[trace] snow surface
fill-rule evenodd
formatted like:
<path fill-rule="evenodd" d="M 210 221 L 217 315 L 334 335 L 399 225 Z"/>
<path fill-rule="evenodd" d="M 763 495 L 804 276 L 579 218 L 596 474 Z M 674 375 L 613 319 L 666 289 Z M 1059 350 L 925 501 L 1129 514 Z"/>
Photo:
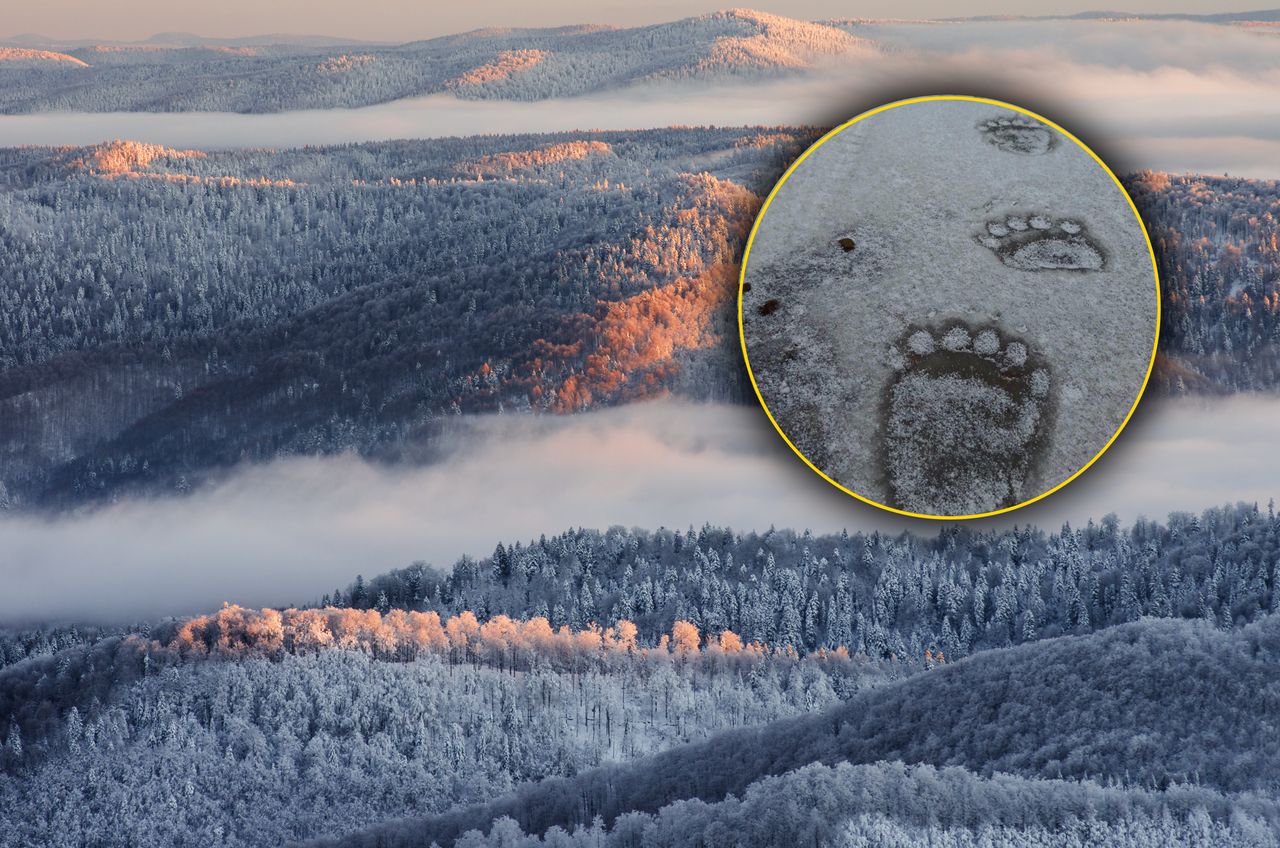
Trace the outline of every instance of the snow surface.
<path fill-rule="evenodd" d="M 1002 468 L 1021 468 L 1016 503 L 1049 490 L 1089 462 L 1120 427 L 1147 373 L 1156 326 L 1157 300 L 1151 260 L 1141 227 L 1121 189 L 1084 149 L 1064 136 L 1002 107 L 968 101 L 933 101 L 900 106 L 857 122 L 812 152 L 778 191 L 758 227 L 747 261 L 743 316 L 748 355 L 762 397 L 784 432 L 806 457 L 840 484 L 874 501 L 932 514 L 965 514 L 1010 505 L 997 481 L 974 482 L 975 490 L 950 499 L 919 494 L 930 510 L 893 502 L 890 395 L 905 385 L 927 385 L 911 371 L 925 367 L 939 393 L 956 395 L 956 380 L 982 379 L 997 389 L 1014 379 L 1008 368 L 1024 369 L 1014 381 L 1038 390 L 1014 392 L 1044 400 L 1035 438 Z M 980 366 L 1003 336 L 1006 341 L 1001 367 Z M 762 316 L 759 306 L 776 299 L 779 307 Z M 975 477 L 958 457 L 959 478 Z M 851 237 L 857 247 L 845 251 L 837 241 Z M 926 408 L 941 410 L 936 398 L 920 400 Z"/>

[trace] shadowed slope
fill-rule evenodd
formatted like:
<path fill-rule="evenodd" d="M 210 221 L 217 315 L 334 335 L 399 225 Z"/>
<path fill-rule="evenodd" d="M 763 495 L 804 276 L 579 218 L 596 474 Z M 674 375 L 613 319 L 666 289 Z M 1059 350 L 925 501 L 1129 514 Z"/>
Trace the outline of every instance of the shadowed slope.
<path fill-rule="evenodd" d="M 468 829 L 483 828 L 504 815 L 515 819 L 527 833 L 590 823 L 597 814 L 609 822 L 628 810 L 651 812 L 680 799 L 717 800 L 743 791 L 761 777 L 780 774 L 811 763 L 869 763 L 883 760 L 962 766 L 985 776 L 999 771 L 1040 778 L 1113 778 L 1162 789 L 1172 781 L 1197 782 L 1223 791 L 1274 790 L 1280 777 L 1280 733 L 1268 718 L 1280 705 L 1280 619 L 1272 617 L 1232 634 L 1185 622 L 1143 621 L 1084 638 L 1066 638 L 982 654 L 943 669 L 865 692 L 831 711 L 724 734 L 704 743 L 670 751 L 637 763 L 593 769 L 575 778 L 542 781 L 485 806 L 425 820 L 395 823 L 319 845 L 387 846 L 447 845 Z"/>

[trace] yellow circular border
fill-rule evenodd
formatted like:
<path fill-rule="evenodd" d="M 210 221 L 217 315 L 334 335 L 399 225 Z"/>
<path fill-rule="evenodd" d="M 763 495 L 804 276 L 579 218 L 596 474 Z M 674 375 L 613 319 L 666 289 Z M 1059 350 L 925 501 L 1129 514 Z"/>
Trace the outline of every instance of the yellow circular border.
<path fill-rule="evenodd" d="M 1150 237 L 1144 222 L 1127 190 L 1106 163 L 1083 142 L 1058 124 L 1025 108 L 999 100 L 967 95 L 930 95 L 894 101 L 862 113 L 829 131 L 815 142 L 790 165 L 767 196 L 753 224 L 743 255 L 739 276 L 738 299 L 738 328 L 743 357 L 756 396 L 774 428 L 790 448 L 810 469 L 835 488 L 864 503 L 898 515 L 927 520 L 956 521 L 985 518 L 1008 513 L 1037 502 L 1060 490 L 1081 475 L 1103 456 L 1127 426 L 1145 392 L 1154 369 L 1162 319 L 1162 296 L 1157 263 Z M 827 141 L 861 120 L 891 109 L 910 104 L 935 101 L 959 101 L 980 103 L 1008 109 L 1021 113 L 1057 130 L 1085 151 L 1111 178 L 1129 205 L 1146 241 L 1156 288 L 1156 326 L 1149 363 L 1141 386 L 1126 416 L 1109 440 L 1089 461 L 1067 478 L 1050 489 L 1020 503 L 989 512 L 953 516 L 916 513 L 889 506 L 867 498 L 840 484 L 814 465 L 791 441 L 777 422 L 760 392 L 748 355 L 743 320 L 743 290 L 751 247 L 759 227 L 775 195 L 800 164 Z"/>

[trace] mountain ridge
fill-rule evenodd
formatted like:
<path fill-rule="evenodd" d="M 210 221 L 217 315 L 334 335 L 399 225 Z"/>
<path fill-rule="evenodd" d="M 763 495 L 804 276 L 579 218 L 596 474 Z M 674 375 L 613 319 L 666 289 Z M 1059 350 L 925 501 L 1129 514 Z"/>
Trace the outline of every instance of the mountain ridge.
<path fill-rule="evenodd" d="M 588 24 L 546 28 L 490 28 L 391 45 L 366 42 L 331 43 L 313 38 L 283 42 L 272 38 L 204 39 L 181 34 L 162 34 L 136 44 L 63 46 L 68 55 L 84 64 L 75 80 L 44 68 L 23 72 L 0 65 L 0 113 L 19 114 L 54 110 L 172 112 L 199 111 L 263 112 L 361 106 L 432 94 L 449 94 L 460 98 L 534 101 L 658 83 L 762 78 L 802 72 L 830 62 L 855 60 L 878 52 L 874 43 L 842 28 L 744 9 L 731 9 L 662 23 L 627 28 Z M 11 49 L 31 49 L 37 41 L 24 38 Z"/>
<path fill-rule="evenodd" d="M 124 46 L 150 44 L 174 44 L 185 46 L 208 44 L 231 46 L 295 45 L 329 46 L 349 44 L 405 47 L 409 45 L 485 36 L 517 33 L 536 34 L 563 34 L 644 27 L 656 24 L 624 25 L 590 21 L 549 27 L 484 27 L 417 38 L 402 42 L 302 33 L 255 33 L 238 36 L 204 36 L 193 32 L 175 31 L 158 32 L 136 39 L 58 38 L 31 32 L 0 36 L 0 45 L 35 47 L 87 47 L 95 45 Z M 839 22 L 870 24 L 885 23 L 974 22 L 991 22 L 1031 20 L 1176 20 L 1231 23 L 1280 21 L 1280 7 L 1254 10 L 1201 13 L 1183 12 L 1163 13 L 1097 9 L 1065 14 L 1025 15 L 1012 14 L 928 17 L 916 19 L 873 18 L 806 19 L 796 18 L 790 20 L 820 24 Z M 786 16 L 754 10 L 748 7 L 728 7 L 681 20 L 693 20 L 718 15 L 735 14 L 768 16 L 778 18 Z"/>
<path fill-rule="evenodd" d="M 499 136 L 263 151 L 186 151 L 126 141 L 88 147 L 0 149 L 0 270 L 15 283 L 0 292 L 0 505 L 63 505 L 108 499 L 133 492 L 183 491 L 241 461 L 354 450 L 366 456 L 398 460 L 420 457 L 449 414 L 507 411 L 574 412 L 673 393 L 702 400 L 752 400 L 738 349 L 734 310 L 738 258 L 757 205 L 784 168 L 822 132 L 816 128 L 745 127 Z M 1212 394 L 1280 389 L 1280 366 L 1270 352 L 1280 328 L 1279 198 L 1275 181 L 1141 173 L 1126 179 L 1155 243 L 1167 302 L 1154 387 L 1168 393 Z M 132 209 L 167 209 L 138 233 Z"/>

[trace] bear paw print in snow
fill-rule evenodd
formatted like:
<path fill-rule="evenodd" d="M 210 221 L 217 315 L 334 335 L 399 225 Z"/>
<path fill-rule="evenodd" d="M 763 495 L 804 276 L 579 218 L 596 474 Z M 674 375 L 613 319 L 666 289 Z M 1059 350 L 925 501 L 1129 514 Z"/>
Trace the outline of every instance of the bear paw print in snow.
<path fill-rule="evenodd" d="M 988 222 L 983 233 L 976 238 L 978 242 L 994 252 L 1006 266 L 1025 271 L 1067 270 L 1078 271 L 1096 271 L 1104 269 L 1105 260 L 1102 250 L 1091 238 L 1083 224 L 1069 220 L 1054 221 L 1046 215 L 1014 216 Z"/>
<path fill-rule="evenodd" d="M 882 410 L 882 457 L 891 506 L 925 515 L 954 516 L 989 512 L 1020 503 L 1026 476 L 1044 451 L 1051 408 L 1052 382 L 1049 371 L 1024 341 L 1013 339 L 991 326 L 976 328 L 957 323 L 941 328 L 912 327 L 891 352 L 896 373 L 887 388 Z"/>
<path fill-rule="evenodd" d="M 1026 155 L 1042 155 L 1049 152 L 1057 144 L 1057 137 L 1052 129 L 1026 116 L 1020 115 L 1012 117 L 1003 117 L 993 118 L 979 124 L 979 130 L 987 142 L 1002 151 Z"/>

